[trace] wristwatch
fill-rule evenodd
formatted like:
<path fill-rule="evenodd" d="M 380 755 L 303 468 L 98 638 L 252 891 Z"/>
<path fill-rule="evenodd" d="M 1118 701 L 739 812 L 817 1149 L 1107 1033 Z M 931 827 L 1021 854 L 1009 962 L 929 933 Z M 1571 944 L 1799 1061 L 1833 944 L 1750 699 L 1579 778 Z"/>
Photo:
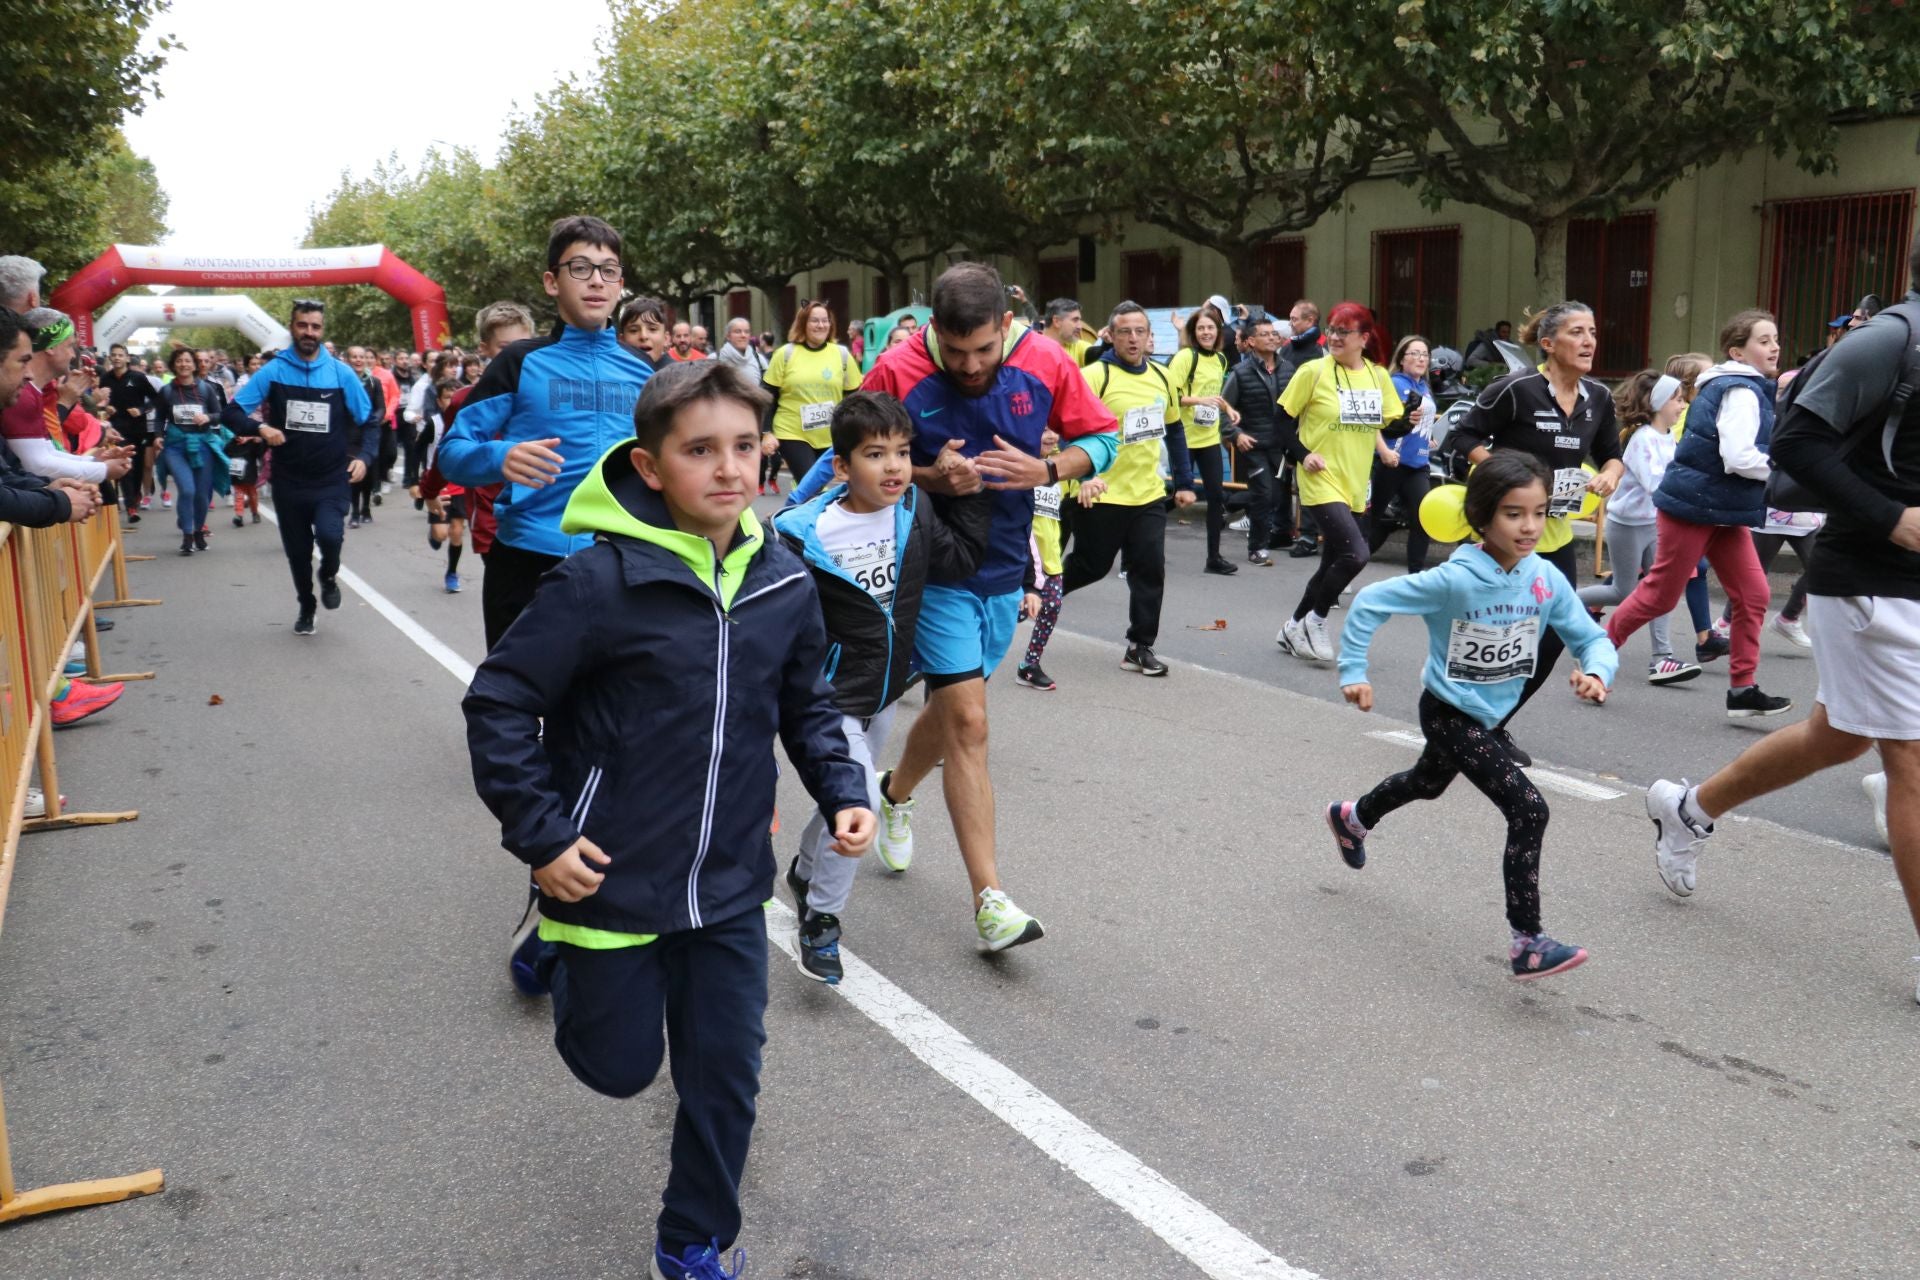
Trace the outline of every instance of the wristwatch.
<path fill-rule="evenodd" d="M 1057 469 L 1057 465 L 1054 459 L 1050 458 L 1045 460 L 1049 484 L 1057 485 L 1060 481 Z"/>

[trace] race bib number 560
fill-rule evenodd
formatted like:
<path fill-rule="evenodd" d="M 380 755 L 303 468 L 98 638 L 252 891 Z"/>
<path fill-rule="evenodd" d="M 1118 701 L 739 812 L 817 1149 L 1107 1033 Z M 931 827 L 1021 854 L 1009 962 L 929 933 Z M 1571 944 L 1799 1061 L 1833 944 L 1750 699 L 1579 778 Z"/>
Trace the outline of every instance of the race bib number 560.
<path fill-rule="evenodd" d="M 1539 633 L 1539 618 L 1527 618 L 1505 624 L 1488 624 L 1457 620 L 1452 625 L 1448 643 L 1446 675 L 1449 680 L 1472 684 L 1490 684 L 1531 677 L 1534 672 Z"/>

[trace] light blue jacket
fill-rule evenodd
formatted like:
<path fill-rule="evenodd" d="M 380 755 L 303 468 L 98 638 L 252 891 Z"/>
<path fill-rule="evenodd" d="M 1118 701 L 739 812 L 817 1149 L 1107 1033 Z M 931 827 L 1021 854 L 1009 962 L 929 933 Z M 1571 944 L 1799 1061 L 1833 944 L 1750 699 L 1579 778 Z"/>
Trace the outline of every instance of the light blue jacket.
<path fill-rule="evenodd" d="M 1429 633 L 1429 654 L 1421 675 L 1424 688 L 1489 729 L 1504 719 L 1518 703 L 1525 681 L 1518 676 L 1495 683 L 1467 683 L 1447 678 L 1449 643 L 1456 621 L 1501 627 L 1531 617 L 1556 630 L 1579 660 L 1582 670 L 1611 686 L 1618 667 L 1617 650 L 1591 618 L 1564 575 L 1547 560 L 1532 554 L 1507 571 L 1479 545 L 1460 546 L 1441 567 L 1372 584 L 1355 595 L 1341 637 L 1338 671 L 1342 686 L 1367 682 L 1367 654 L 1373 634 L 1388 617 L 1398 614 L 1423 616 Z"/>

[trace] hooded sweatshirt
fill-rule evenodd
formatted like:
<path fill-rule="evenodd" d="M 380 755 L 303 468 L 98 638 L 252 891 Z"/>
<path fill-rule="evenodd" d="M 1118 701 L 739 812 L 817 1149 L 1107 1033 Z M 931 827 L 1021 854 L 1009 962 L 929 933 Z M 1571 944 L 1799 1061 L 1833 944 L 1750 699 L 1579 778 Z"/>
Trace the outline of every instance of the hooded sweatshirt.
<path fill-rule="evenodd" d="M 320 349 L 310 362 L 290 348 L 279 352 L 229 400 L 219 420 L 237 436 L 258 436 L 260 427 L 249 415 L 261 409 L 265 423 L 285 433 L 285 442 L 272 450 L 275 486 L 302 490 L 346 485 L 350 452 L 361 459 L 370 471 L 376 463 L 378 431 L 358 431 L 372 416 L 372 403 L 351 367 Z M 357 439 L 360 444 L 350 450 L 350 441 Z"/>
<path fill-rule="evenodd" d="M 1429 633 L 1429 654 L 1421 675 L 1424 688 L 1489 729 L 1499 724 L 1518 704 L 1543 627 L 1552 626 L 1577 657 L 1583 670 L 1611 686 L 1619 664 L 1616 649 L 1592 620 L 1564 575 L 1540 555 L 1530 554 L 1508 571 L 1477 543 L 1459 547 L 1442 567 L 1372 584 L 1355 595 L 1340 639 L 1339 678 L 1343 686 L 1367 682 L 1367 651 L 1375 631 L 1390 615 L 1422 615 Z"/>
<path fill-rule="evenodd" d="M 797 555 L 766 539 L 749 509 L 727 549 L 675 527 L 661 498 L 632 470 L 630 438 L 608 451 L 572 494 L 561 524 L 565 532 L 593 540 L 543 577 L 534 599 L 481 664 L 463 704 L 476 789 L 501 823 L 503 846 L 537 870 L 585 836 L 612 858 L 598 892 L 574 904 L 541 897 L 542 937 L 592 947 L 639 945 L 655 935 L 722 922 L 769 899 L 775 870 L 770 836 L 776 780 L 775 737 L 825 816 L 866 805 L 866 772 L 851 759 L 831 688 L 821 675 L 827 644 L 812 576 Z"/>

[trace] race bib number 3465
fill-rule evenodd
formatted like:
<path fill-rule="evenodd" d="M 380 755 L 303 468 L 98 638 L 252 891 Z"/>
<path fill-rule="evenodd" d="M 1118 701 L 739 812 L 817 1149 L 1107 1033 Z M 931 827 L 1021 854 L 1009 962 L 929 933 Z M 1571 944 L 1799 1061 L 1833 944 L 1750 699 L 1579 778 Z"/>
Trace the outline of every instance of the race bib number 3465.
<path fill-rule="evenodd" d="M 1449 680 L 1471 684 L 1490 684 L 1531 677 L 1534 671 L 1539 635 L 1539 618 L 1526 618 L 1505 624 L 1491 624 L 1457 620 L 1452 625 L 1448 643 L 1446 675 Z"/>

